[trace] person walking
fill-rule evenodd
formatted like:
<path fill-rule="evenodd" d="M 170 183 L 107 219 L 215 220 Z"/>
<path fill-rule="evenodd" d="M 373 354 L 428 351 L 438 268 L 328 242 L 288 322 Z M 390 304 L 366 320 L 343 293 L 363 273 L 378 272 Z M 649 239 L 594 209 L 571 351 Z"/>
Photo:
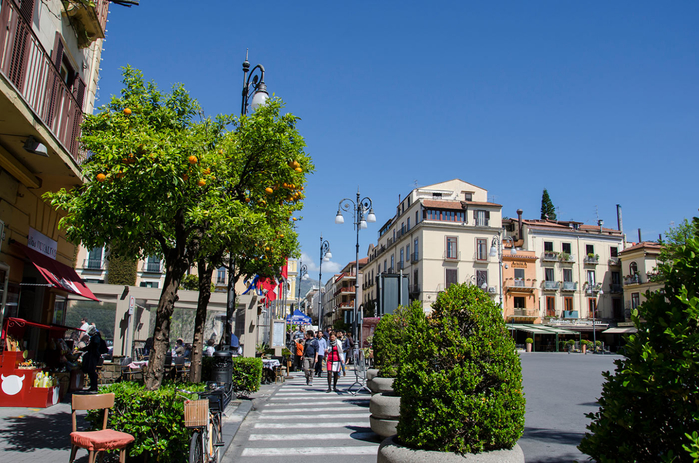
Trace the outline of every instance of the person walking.
<path fill-rule="evenodd" d="M 102 353 L 107 353 L 108 349 L 106 343 L 102 339 L 98 331 L 94 325 L 90 325 L 88 332 L 90 339 L 88 345 L 79 349 L 85 353 L 82 359 L 82 370 L 87 374 L 90 381 L 90 385 L 89 392 L 98 392 L 98 377 L 96 369 L 100 364 Z"/>
<path fill-rule="evenodd" d="M 346 371 L 345 367 L 347 362 L 347 355 L 349 352 L 351 356 L 351 350 L 352 346 L 350 341 L 349 334 L 346 334 L 341 331 L 337 334 L 339 334 L 338 340 L 341 341 L 342 351 L 342 375 L 346 377 Z"/>
<path fill-rule="evenodd" d="M 322 377 L 323 366 L 322 366 L 325 354 L 327 347 L 327 341 L 322 332 L 323 331 L 318 331 L 317 335 L 318 349 L 318 360 L 315 366 L 315 372 L 317 377 Z"/>
<path fill-rule="evenodd" d="M 295 352 L 295 366 L 297 370 L 303 370 L 303 362 L 305 342 L 305 338 L 298 338 L 294 340 Z"/>
<path fill-rule="evenodd" d="M 326 354 L 327 364 L 327 372 L 328 388 L 325 393 L 330 393 L 332 384 L 332 391 L 338 392 L 336 387 L 340 371 L 343 363 L 342 356 L 342 351 L 343 353 L 341 342 L 338 341 L 334 333 L 331 333 Z"/>
<path fill-rule="evenodd" d="M 306 384 L 312 386 L 314 367 L 318 360 L 318 341 L 315 339 L 313 330 L 308 330 L 306 333 L 303 354 L 303 369 L 306 380 Z"/>

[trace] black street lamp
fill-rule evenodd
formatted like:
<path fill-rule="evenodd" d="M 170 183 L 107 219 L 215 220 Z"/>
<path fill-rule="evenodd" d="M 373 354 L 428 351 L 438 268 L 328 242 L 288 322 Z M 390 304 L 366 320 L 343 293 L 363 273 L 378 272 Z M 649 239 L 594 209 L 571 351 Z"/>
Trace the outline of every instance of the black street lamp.
<path fill-rule="evenodd" d="M 301 297 L 300 299 L 301 285 L 301 281 L 308 278 L 307 266 L 299 261 L 299 268 L 297 277 L 298 293 L 297 300 L 297 304 L 300 310 L 300 305 Z M 291 314 L 293 318 L 293 311 L 291 311 L 292 313 Z"/>
<path fill-rule="evenodd" d="M 359 347 L 362 347 L 360 336 L 358 334 L 361 330 L 358 324 L 358 306 L 359 304 L 358 297 L 359 243 L 359 230 L 367 228 L 367 222 L 372 223 L 376 222 L 376 217 L 373 211 L 372 202 L 371 198 L 367 197 L 360 199 L 360 193 L 358 189 L 356 196 L 356 202 L 348 198 L 343 199 L 339 202 L 338 209 L 335 219 L 335 224 L 344 224 L 344 218 L 341 211 L 348 211 L 352 210 L 354 223 L 356 230 L 356 249 L 355 272 L 355 297 L 353 307 L 353 336 Z"/>
<path fill-rule="evenodd" d="M 248 53 L 246 49 L 246 57 L 243 66 L 244 75 L 243 80 L 241 115 L 246 115 L 248 106 L 253 110 L 259 106 L 264 105 L 269 96 L 264 79 L 264 67 L 260 64 L 256 65 L 250 72 L 250 64 L 248 60 Z M 227 297 L 226 308 L 225 345 L 230 346 L 232 331 L 232 323 L 235 297 L 234 292 L 234 283 L 232 278 L 233 256 L 229 253 L 228 268 Z M 254 75 L 255 71 L 259 71 L 259 75 Z M 249 104 L 249 99 L 252 94 L 252 101 Z M 252 93 L 250 91 L 252 86 Z"/>
<path fill-rule="evenodd" d="M 322 235 L 321 233 L 320 242 L 320 249 L 319 272 L 319 277 L 318 300 L 318 312 L 319 316 L 318 323 L 318 330 L 322 332 L 323 317 L 322 294 L 322 264 L 323 260 L 328 261 L 332 258 L 332 254 L 330 251 L 330 246 L 328 241 L 323 239 Z"/>

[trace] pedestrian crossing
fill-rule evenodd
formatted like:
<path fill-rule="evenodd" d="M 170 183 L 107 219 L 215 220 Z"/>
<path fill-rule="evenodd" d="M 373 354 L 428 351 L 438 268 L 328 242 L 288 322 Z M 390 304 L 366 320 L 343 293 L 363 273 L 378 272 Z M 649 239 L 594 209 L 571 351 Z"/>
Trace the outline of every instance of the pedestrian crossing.
<path fill-rule="evenodd" d="M 340 377 L 337 386 L 338 392 L 327 393 L 327 377 L 315 378 L 312 386 L 306 385 L 302 373 L 296 373 L 265 401 L 259 409 L 249 414 L 236 438 L 236 445 L 240 450 L 235 461 L 250 463 L 283 463 L 325 461 L 332 457 L 332 462 L 375 462 L 381 438 L 370 430 L 369 394 L 353 395 L 345 391 L 354 381 L 354 375 Z"/>

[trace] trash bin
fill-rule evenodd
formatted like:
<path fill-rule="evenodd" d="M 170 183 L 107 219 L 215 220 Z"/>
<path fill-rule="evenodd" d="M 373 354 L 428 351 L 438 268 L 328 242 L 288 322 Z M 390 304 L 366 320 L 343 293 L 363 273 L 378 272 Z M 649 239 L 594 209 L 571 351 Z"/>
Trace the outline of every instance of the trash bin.
<path fill-rule="evenodd" d="M 214 352 L 214 361 L 212 371 L 212 381 L 214 381 L 220 385 L 226 384 L 226 390 L 232 381 L 233 363 L 232 358 L 232 354 L 228 349 L 223 349 Z"/>

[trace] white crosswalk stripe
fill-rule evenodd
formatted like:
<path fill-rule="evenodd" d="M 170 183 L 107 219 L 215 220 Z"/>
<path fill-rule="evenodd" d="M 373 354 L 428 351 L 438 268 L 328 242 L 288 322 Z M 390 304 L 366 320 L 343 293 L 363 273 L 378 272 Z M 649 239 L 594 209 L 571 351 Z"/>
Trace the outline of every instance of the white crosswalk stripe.
<path fill-rule="evenodd" d="M 314 433 L 310 434 L 252 434 L 249 436 L 249 440 L 254 441 L 281 441 L 294 440 L 309 441 L 317 438 L 317 434 Z M 323 433 L 323 439 L 328 439 L 334 441 L 341 440 L 369 439 L 375 436 L 375 434 L 370 432 L 362 433 L 357 432 L 355 433 Z"/>
<path fill-rule="evenodd" d="M 371 455 L 377 453 L 377 446 L 373 445 L 371 446 L 359 446 L 337 447 L 301 447 L 295 448 L 291 447 L 273 448 L 248 448 L 242 451 L 242 456 L 289 456 L 298 455 L 300 456 L 336 455 L 340 453 L 344 455 Z"/>

